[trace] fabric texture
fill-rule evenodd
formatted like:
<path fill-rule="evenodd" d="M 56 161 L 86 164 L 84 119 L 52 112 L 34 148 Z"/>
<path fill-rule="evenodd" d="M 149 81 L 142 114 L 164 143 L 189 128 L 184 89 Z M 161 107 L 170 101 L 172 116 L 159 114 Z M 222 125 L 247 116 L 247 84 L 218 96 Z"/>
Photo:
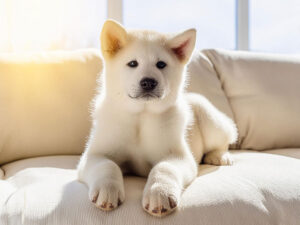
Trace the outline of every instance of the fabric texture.
<path fill-rule="evenodd" d="M 203 52 L 213 64 L 232 109 L 239 132 L 238 148 L 243 149 L 263 150 L 277 148 L 296 148 L 300 147 L 300 79 L 300 57 L 283 55 L 274 55 L 234 51 L 218 50 L 205 50 Z"/>
<path fill-rule="evenodd" d="M 284 156 L 291 157 L 295 158 L 300 159 L 300 153 L 299 149 L 295 148 L 291 148 L 289 149 L 282 149 L 270 150 L 264 151 L 265 153 L 276 154 Z"/>
<path fill-rule="evenodd" d="M 13 54 L 0 54 L 0 160 L 0 164 L 18 159 L 37 156 L 61 154 L 80 154 L 83 150 L 90 128 L 89 105 L 96 91 L 96 80 L 102 67 L 101 59 L 97 50 L 79 50 L 70 52 L 62 51 L 43 53 Z"/>
<path fill-rule="evenodd" d="M 0 183 L 0 189 L 5 190 L 5 194 L 1 194 L 2 204 L 0 218 L 0 225 L 12 224 L 17 225 L 46 225 L 61 224 L 65 225 L 100 224 L 147 225 L 161 223 L 174 225 L 191 224 L 254 225 L 272 225 L 277 224 L 298 225 L 300 220 L 300 161 L 297 159 L 252 151 L 232 151 L 235 162 L 233 166 L 223 166 L 219 167 L 207 165 L 200 165 L 199 174 L 195 181 L 184 191 L 178 211 L 168 217 L 160 219 L 151 216 L 144 212 L 141 206 L 141 198 L 146 179 L 135 177 L 125 177 L 126 199 L 120 208 L 112 212 L 103 212 L 97 208 L 88 200 L 87 187 L 83 184 L 76 181 L 76 172 L 74 168 L 80 156 L 63 156 L 43 157 L 23 160 L 7 164 L 4 168 L 6 175 L 6 179 Z"/>

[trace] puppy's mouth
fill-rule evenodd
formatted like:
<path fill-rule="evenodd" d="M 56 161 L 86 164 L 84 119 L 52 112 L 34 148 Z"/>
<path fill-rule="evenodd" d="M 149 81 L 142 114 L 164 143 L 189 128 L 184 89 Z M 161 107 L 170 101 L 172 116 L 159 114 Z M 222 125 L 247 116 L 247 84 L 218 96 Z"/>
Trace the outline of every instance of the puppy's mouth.
<path fill-rule="evenodd" d="M 138 94 L 134 96 L 133 96 L 129 94 L 127 95 L 131 98 L 134 99 L 146 100 L 147 101 L 161 98 L 161 95 L 157 93 L 151 92 L 143 92 Z"/>

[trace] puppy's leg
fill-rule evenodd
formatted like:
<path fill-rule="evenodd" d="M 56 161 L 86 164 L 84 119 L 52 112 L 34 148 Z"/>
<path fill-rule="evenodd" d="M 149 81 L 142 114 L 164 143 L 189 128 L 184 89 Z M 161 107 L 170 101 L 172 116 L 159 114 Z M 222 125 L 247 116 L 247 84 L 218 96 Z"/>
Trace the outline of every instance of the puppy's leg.
<path fill-rule="evenodd" d="M 214 165 L 231 165 L 233 161 L 228 150 L 229 145 L 235 142 L 237 138 L 237 130 L 236 126 L 232 120 L 220 111 L 205 98 L 200 95 L 190 93 L 186 95 L 187 98 L 193 109 L 194 114 L 198 128 L 200 132 L 203 139 L 204 147 L 206 153 L 203 162 Z"/>
<path fill-rule="evenodd" d="M 197 166 L 195 161 L 192 156 L 181 157 L 173 157 L 162 161 L 156 164 L 153 168 L 150 173 L 144 190 L 142 203 L 145 211 L 152 215 L 160 217 L 166 215 L 175 210 L 180 200 L 181 194 L 184 188 L 193 181 L 196 176 L 197 172 Z"/>
<path fill-rule="evenodd" d="M 203 161 L 204 161 L 204 163 L 218 166 L 223 165 L 231 165 L 233 164 L 233 160 L 230 153 L 228 151 L 228 144 L 223 150 L 222 148 L 215 150 L 211 151 L 207 153 L 206 154 Z"/>
<path fill-rule="evenodd" d="M 88 185 L 89 191 L 89 199 L 99 208 L 103 210 L 108 211 L 114 209 L 120 205 L 124 200 L 125 196 L 123 178 L 121 170 L 117 164 L 113 161 L 99 155 L 93 154 L 84 154 L 82 157 L 78 166 L 78 179 Z"/>

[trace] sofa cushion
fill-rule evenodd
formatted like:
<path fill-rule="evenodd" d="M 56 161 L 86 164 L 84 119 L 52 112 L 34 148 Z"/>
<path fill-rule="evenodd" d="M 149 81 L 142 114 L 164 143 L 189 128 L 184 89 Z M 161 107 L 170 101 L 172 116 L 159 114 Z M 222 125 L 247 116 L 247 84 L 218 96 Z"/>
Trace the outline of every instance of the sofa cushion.
<path fill-rule="evenodd" d="M 205 50 L 204 53 L 213 64 L 217 72 L 223 88 L 231 106 L 239 132 L 238 148 L 247 149 L 261 150 L 277 148 L 300 148 L 300 57 L 283 55 L 273 55 L 235 51 L 215 50 Z"/>
<path fill-rule="evenodd" d="M 52 156 L 40 157 L 30 158 L 22 160 L 19 160 L 12 163 L 8 163 L 2 166 L 2 170 L 5 171 L 5 175 L 2 179 L 7 179 L 13 176 L 17 173 L 25 169 L 30 168 L 37 168 L 52 167 L 64 169 L 75 169 L 79 161 L 79 156 L 77 155 L 61 155 L 59 156 Z"/>
<path fill-rule="evenodd" d="M 300 160 L 288 157 L 251 151 L 232 151 L 235 162 L 234 166 L 224 166 L 220 167 L 205 165 L 200 165 L 199 174 L 195 181 L 184 191 L 178 211 L 162 219 L 155 218 L 144 212 L 141 206 L 141 198 L 145 182 L 145 178 L 131 177 L 125 177 L 126 200 L 118 209 L 108 213 L 97 209 L 88 199 L 86 186 L 76 181 L 76 171 L 73 169 L 79 158 L 74 156 L 40 157 L 41 158 L 23 160 L 4 165 L 3 169 L 6 174 L 6 180 L 0 182 L 0 190 L 5 189 L 5 193 L 0 192 L 0 224 L 50 225 L 57 224 L 71 225 L 94 224 L 121 224 L 126 225 L 155 224 L 159 223 L 177 225 L 203 224 L 208 225 L 218 224 L 227 225 L 272 225 L 276 224 L 297 225 L 300 220 Z M 9 193 L 9 187 L 14 190 Z"/>
<path fill-rule="evenodd" d="M 0 164 L 14 160 L 28 157 L 48 155 L 67 154 L 78 154 L 82 152 L 84 148 L 86 138 L 89 132 L 90 127 L 89 110 L 89 104 L 95 93 L 96 83 L 96 79 L 101 69 L 101 59 L 97 50 L 78 50 L 78 51 L 16 54 L 0 54 Z"/>
<path fill-rule="evenodd" d="M 218 75 L 211 61 L 202 53 L 202 52 L 198 51 L 194 53 L 192 58 L 188 66 L 187 70 L 188 74 L 187 85 L 187 91 L 196 93 L 200 94 L 204 96 L 211 102 L 221 111 L 234 120 L 232 111 L 227 98 L 222 87 L 222 85 L 218 77 Z"/>
<path fill-rule="evenodd" d="M 270 150 L 264 151 L 265 153 L 276 154 L 284 156 L 291 157 L 295 158 L 300 159 L 300 153 L 299 149 L 295 148 L 291 148 L 289 149 L 280 149 Z"/>

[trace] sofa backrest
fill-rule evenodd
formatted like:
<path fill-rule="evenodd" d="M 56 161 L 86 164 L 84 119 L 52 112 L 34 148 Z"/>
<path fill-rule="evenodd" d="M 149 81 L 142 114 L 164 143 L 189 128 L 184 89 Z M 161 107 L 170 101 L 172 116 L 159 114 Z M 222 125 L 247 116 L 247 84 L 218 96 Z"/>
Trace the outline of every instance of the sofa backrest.
<path fill-rule="evenodd" d="M 64 154 L 78 154 L 82 153 L 91 126 L 90 115 L 90 103 L 96 93 L 96 80 L 102 69 L 101 57 L 96 49 L 65 52 L 58 52 L 23 54 L 0 54 L 0 164 L 19 159 L 38 156 Z M 277 148 L 300 147 L 300 58 L 288 56 L 280 56 L 219 50 L 206 50 L 195 53 L 188 67 L 188 71 L 190 75 L 188 91 L 199 93 L 205 96 L 218 108 L 234 120 L 237 124 L 239 135 L 238 143 L 231 148 L 261 150 Z"/>
<path fill-rule="evenodd" d="M 88 135 L 91 123 L 89 114 L 90 102 L 96 91 L 96 79 L 102 67 L 101 59 L 97 50 L 77 50 L 79 51 L 18 54 L 0 54 L 0 164 L 23 158 L 46 155 L 63 154 L 79 154 L 83 151 L 87 135 Z"/>
<path fill-rule="evenodd" d="M 216 50 L 204 50 L 203 53 L 209 60 L 212 64 L 233 113 L 233 117 L 237 125 L 239 133 L 239 139 L 236 148 L 243 149 L 264 150 L 278 148 L 287 148 L 300 147 L 300 56 L 275 55 L 234 51 Z M 198 76 L 207 76 L 199 74 Z"/>
<path fill-rule="evenodd" d="M 189 64 L 187 70 L 188 74 L 187 85 L 187 91 L 197 93 L 205 96 L 210 101 L 220 110 L 228 116 L 233 119 L 233 113 L 227 97 L 223 89 L 222 84 L 220 81 L 217 73 L 214 66 L 207 56 L 200 51 L 194 53 L 190 63 Z"/>

